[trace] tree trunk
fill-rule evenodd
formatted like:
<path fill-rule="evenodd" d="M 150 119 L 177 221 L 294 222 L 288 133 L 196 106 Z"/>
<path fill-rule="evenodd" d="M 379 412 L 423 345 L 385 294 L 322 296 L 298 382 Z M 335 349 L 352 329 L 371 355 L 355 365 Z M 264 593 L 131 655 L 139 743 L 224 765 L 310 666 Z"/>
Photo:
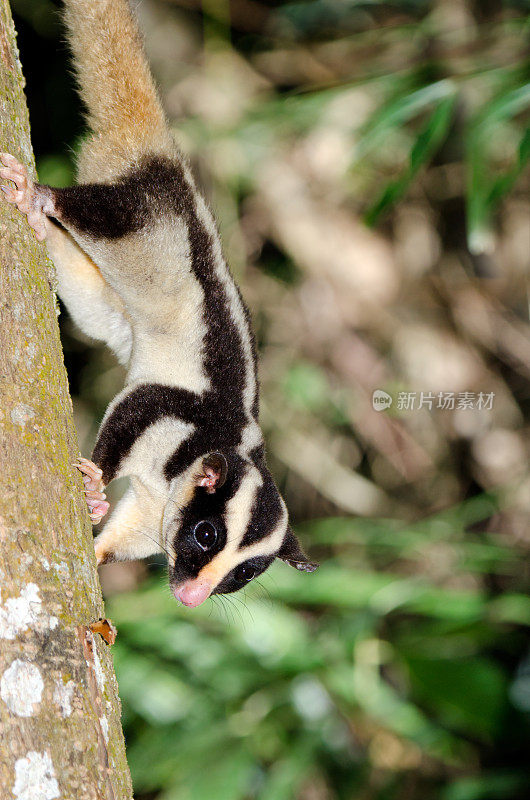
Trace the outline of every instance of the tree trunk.
<path fill-rule="evenodd" d="M 123 800 L 132 796 L 120 719 L 120 706 L 109 647 L 87 627 L 103 615 L 103 604 L 96 571 L 91 531 L 82 492 L 82 479 L 72 464 L 79 455 L 59 338 L 54 297 L 50 285 L 52 273 L 44 246 L 38 244 L 24 217 L 0 199 L 0 265 L 2 290 L 0 300 L 0 542 L 2 550 L 0 569 L 0 797 L 21 800 Z M 33 162 L 26 105 L 14 29 L 7 0 L 0 0 L 0 147 L 32 168 Z"/>

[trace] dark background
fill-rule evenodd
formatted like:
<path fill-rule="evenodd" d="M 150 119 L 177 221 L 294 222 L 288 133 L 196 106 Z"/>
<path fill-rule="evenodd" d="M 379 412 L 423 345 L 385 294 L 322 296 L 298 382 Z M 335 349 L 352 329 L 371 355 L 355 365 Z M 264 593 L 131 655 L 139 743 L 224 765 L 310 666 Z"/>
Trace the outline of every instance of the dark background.
<path fill-rule="evenodd" d="M 225 251 L 253 314 L 261 354 L 262 419 L 273 469 L 305 547 L 323 564 L 315 575 L 299 575 L 280 563 L 247 591 L 191 611 L 178 607 L 167 590 L 161 556 L 149 564 L 115 565 L 101 570 L 109 613 L 120 630 L 115 656 L 136 800 L 247 800 L 376 800 L 489 800 L 526 797 L 530 695 L 528 568 L 530 481 L 528 466 L 529 373 L 529 84 L 527 2 L 367 2 L 320 0 L 293 3 L 145 0 L 137 6 L 149 56 L 170 118 L 220 222 Z M 73 182 L 76 146 L 85 129 L 56 4 L 45 0 L 13 0 L 40 180 L 58 186 Z M 83 454 L 88 455 L 106 405 L 123 384 L 124 374 L 107 352 L 83 339 L 63 313 L 61 320 L 67 366 Z M 371 394 L 378 388 L 393 396 L 391 408 L 374 411 Z M 439 394 L 454 393 L 455 409 L 439 408 Z M 479 394 L 493 395 L 491 409 L 477 407 Z M 415 393 L 414 408 L 401 408 L 408 393 Z"/>

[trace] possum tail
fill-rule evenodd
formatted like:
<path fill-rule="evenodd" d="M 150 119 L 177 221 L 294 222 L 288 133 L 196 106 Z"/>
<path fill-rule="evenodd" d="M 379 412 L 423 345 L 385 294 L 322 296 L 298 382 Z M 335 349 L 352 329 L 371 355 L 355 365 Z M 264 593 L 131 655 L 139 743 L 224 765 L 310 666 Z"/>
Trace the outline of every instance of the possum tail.
<path fill-rule="evenodd" d="M 96 179 L 93 160 L 98 158 L 100 170 L 108 174 L 123 167 L 123 161 L 131 163 L 148 150 L 166 150 L 170 140 L 164 113 L 146 59 L 137 25 L 127 0 L 64 0 L 64 15 L 82 99 L 86 105 L 88 122 L 94 135 L 82 149 L 80 169 L 84 179 Z"/>

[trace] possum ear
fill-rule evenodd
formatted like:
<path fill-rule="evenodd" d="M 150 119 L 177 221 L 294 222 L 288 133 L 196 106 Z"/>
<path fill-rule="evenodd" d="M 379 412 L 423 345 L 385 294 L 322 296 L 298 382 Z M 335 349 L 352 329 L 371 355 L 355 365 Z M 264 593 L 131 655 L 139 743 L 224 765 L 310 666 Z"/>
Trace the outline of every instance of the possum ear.
<path fill-rule="evenodd" d="M 196 485 L 204 487 L 208 493 L 213 493 L 225 483 L 227 475 L 228 469 L 226 458 L 220 452 L 213 452 L 203 458 L 202 463 L 202 471 L 196 477 Z"/>
<path fill-rule="evenodd" d="M 277 553 L 277 557 L 283 560 L 293 567 L 301 571 L 309 572 L 313 572 L 318 568 L 319 564 L 310 561 L 304 553 L 297 538 L 289 526 L 287 532 L 279 552 Z"/>

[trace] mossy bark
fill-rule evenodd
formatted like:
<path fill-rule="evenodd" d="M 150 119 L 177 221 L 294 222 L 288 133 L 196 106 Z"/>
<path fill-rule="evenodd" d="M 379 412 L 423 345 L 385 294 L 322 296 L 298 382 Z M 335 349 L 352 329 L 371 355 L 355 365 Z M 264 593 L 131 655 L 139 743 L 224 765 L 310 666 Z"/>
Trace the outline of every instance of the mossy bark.
<path fill-rule="evenodd" d="M 109 647 L 87 627 L 104 614 L 97 574 L 89 519 L 83 497 L 81 476 L 72 465 L 79 454 L 58 331 L 56 307 L 51 287 L 52 268 L 43 245 L 39 245 L 23 216 L 0 199 L 0 541 L 2 557 L 0 565 L 0 796 L 25 800 L 93 800 L 123 800 L 132 796 L 120 719 L 120 705 Z M 15 33 L 7 0 L 0 0 L 0 146 L 34 170 L 22 76 L 15 40 Z"/>

